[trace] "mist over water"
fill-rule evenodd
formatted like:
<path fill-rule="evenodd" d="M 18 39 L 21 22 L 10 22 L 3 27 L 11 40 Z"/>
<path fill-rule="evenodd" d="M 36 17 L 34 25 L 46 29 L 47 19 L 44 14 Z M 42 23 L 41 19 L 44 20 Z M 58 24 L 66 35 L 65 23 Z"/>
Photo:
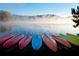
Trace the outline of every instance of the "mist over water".
<path fill-rule="evenodd" d="M 39 18 L 41 19 L 37 18 L 35 19 L 30 19 L 26 20 L 28 19 L 22 20 L 23 19 L 19 20 L 16 20 L 12 22 L 13 27 L 12 25 L 12 31 L 21 32 L 25 33 L 26 34 L 61 34 L 59 33 L 63 34 L 70 33 L 75 34 L 79 33 L 79 28 L 75 28 L 73 27 L 74 23 L 75 22 L 71 22 L 73 21 L 69 18 Z"/>
<path fill-rule="evenodd" d="M 13 19 L 15 20 L 4 22 L 0 22 L 0 29 L 2 25 L 3 26 L 7 28 L 9 28 L 10 26 L 11 30 L 10 32 L 14 33 L 18 33 L 31 34 L 61 34 L 59 33 L 63 34 L 70 33 L 74 34 L 78 34 L 79 32 L 79 27 L 75 28 L 73 27 L 74 23 L 71 19 L 71 17 L 67 18 L 68 17 L 64 17 L 52 16 L 54 17 L 50 16 L 43 16 L 39 17 L 35 16 L 27 18 L 28 17 L 22 17 L 24 16 L 20 17 L 18 17 L 18 16 Z"/>

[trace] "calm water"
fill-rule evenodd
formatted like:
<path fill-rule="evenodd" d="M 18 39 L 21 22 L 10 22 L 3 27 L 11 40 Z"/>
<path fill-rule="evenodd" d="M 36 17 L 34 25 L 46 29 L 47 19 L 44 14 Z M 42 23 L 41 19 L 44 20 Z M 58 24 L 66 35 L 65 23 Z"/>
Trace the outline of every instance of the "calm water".
<path fill-rule="evenodd" d="M 73 25 L 67 24 L 39 24 L 41 25 L 34 24 L 26 25 L 28 24 L 21 25 L 23 24 L 15 26 L 14 25 L 13 31 L 22 32 L 26 33 L 27 35 L 27 33 L 30 34 L 44 34 L 42 33 L 49 34 L 57 34 L 62 33 L 63 34 L 70 33 L 75 34 L 79 33 L 79 28 L 74 28 Z"/>
<path fill-rule="evenodd" d="M 10 25 L 11 23 L 12 31 L 10 31 L 16 34 L 17 33 L 31 34 L 57 34 L 62 33 L 63 34 L 70 33 L 75 34 L 79 33 L 79 27 L 75 28 L 73 26 L 73 22 L 69 20 L 63 21 L 58 20 L 56 21 L 57 20 L 50 21 L 52 20 L 46 21 L 47 20 L 41 21 L 43 20 L 37 21 L 32 21 L 34 20 L 30 21 L 25 20 L 23 21 L 15 21 L 7 23 L 8 24 Z"/>

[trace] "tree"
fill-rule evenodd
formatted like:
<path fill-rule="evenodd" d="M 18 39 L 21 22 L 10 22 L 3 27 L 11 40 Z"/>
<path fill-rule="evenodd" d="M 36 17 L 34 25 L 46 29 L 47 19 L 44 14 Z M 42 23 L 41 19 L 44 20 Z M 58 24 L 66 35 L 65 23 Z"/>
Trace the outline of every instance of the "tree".
<path fill-rule="evenodd" d="M 74 22 L 77 24 L 72 26 L 75 27 L 75 28 L 79 26 L 79 6 L 77 6 L 77 9 L 71 8 L 71 12 L 73 17 L 72 21 L 73 19 L 73 23 Z"/>
<path fill-rule="evenodd" d="M 0 10 L 0 32 L 5 32 L 10 31 L 12 27 L 10 22 L 8 22 L 13 20 L 13 18 L 12 14 L 6 11 Z"/>
<path fill-rule="evenodd" d="M 12 16 L 9 12 L 1 10 L 0 11 L 0 21 L 6 21 L 11 20 L 11 16 Z"/>

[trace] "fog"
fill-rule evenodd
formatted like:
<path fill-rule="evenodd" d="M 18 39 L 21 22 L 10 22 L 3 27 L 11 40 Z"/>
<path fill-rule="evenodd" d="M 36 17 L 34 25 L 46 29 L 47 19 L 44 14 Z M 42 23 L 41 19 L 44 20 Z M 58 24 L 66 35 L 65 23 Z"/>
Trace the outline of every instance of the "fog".
<path fill-rule="evenodd" d="M 11 32 L 21 32 L 31 34 L 61 34 L 59 33 L 63 34 L 70 33 L 75 34 L 79 33 L 79 27 L 75 28 L 73 27 L 74 23 L 72 20 L 72 17 L 62 17 L 58 16 L 54 15 L 56 16 L 50 15 L 43 15 L 39 16 L 15 16 L 12 18 L 14 19 L 9 21 L 3 22 L 0 21 L 0 27 L 3 31 L 4 28 Z M 8 30 L 9 29 L 11 30 Z"/>
<path fill-rule="evenodd" d="M 73 27 L 74 23 L 71 19 L 73 19 L 71 17 L 67 18 L 69 17 L 62 17 L 54 16 L 52 17 L 48 16 L 50 17 L 45 16 L 47 17 L 43 16 L 45 17 L 41 16 L 43 17 L 38 17 L 34 16 L 33 18 L 26 18 L 28 17 L 24 18 L 22 17 L 21 19 L 20 17 L 13 19 L 15 20 L 11 22 L 12 27 L 12 31 L 25 32 L 25 33 L 34 34 L 57 34 L 62 33 L 63 34 L 70 33 L 75 34 L 79 33 L 79 28 L 78 27 L 76 28 Z M 23 18 L 23 19 L 22 20 L 22 18 Z M 17 21 L 17 19 L 18 19 L 18 20 Z"/>

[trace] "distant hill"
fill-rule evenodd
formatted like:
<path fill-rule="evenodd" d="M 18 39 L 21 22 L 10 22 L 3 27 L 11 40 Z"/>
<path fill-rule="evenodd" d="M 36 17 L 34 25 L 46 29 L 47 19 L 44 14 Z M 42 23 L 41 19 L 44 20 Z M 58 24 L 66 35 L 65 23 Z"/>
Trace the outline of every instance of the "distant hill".
<path fill-rule="evenodd" d="M 56 19 L 54 20 L 59 19 L 66 19 L 64 18 L 72 19 L 72 16 L 64 17 L 52 14 L 48 14 L 46 15 L 41 15 L 29 16 L 25 16 L 17 15 L 13 15 L 14 19 L 19 20 L 31 20 L 35 19 L 33 20 L 43 19 L 47 18 L 48 19 Z"/>
<path fill-rule="evenodd" d="M 44 24 L 44 23 L 47 23 L 47 24 L 50 23 L 50 24 L 53 23 L 53 24 L 59 24 L 62 23 L 62 24 L 66 24 L 67 23 L 68 24 L 68 23 L 72 23 L 72 16 L 64 17 L 63 16 L 59 16 L 54 14 L 46 14 L 46 15 L 22 16 L 22 15 L 15 15 L 11 13 L 6 11 L 0 11 L 0 20 L 2 20 L 2 21 L 8 21 L 9 20 L 10 21 L 10 20 L 13 20 L 15 23 L 17 20 L 20 20 L 20 23 L 24 20 L 24 21 L 26 21 L 26 23 L 43 23 Z M 3 17 L 3 19 L 1 19 Z M 16 20 L 16 21 L 15 20 Z"/>

